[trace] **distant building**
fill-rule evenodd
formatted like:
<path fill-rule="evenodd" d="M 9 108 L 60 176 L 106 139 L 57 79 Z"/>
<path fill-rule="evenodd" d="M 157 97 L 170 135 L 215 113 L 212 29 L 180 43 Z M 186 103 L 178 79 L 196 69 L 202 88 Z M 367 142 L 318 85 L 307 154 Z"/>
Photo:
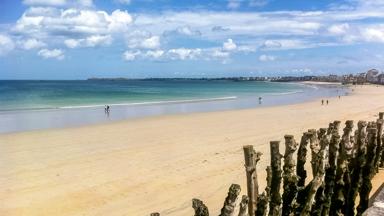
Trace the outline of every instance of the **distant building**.
<path fill-rule="evenodd" d="M 378 83 L 378 77 L 380 73 L 379 71 L 375 69 L 372 69 L 366 72 L 366 81 L 370 83 Z"/>

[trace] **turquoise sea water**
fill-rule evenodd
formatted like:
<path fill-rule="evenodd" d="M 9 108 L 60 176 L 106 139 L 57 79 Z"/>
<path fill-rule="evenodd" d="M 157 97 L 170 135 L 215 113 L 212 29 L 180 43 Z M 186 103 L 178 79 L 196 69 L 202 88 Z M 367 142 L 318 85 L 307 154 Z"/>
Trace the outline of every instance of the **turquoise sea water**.
<path fill-rule="evenodd" d="M 312 100 L 319 100 L 319 107 L 322 99 L 340 100 L 337 96 L 343 96 L 348 94 L 348 89 L 340 85 L 312 85 L 296 83 L 283 83 L 248 81 L 237 82 L 233 81 L 176 80 L 163 80 L 159 81 L 149 80 L 129 80 L 125 81 L 0 81 L 0 133 L 6 133 L 53 128 L 69 127 L 154 116 L 165 115 L 183 114 L 197 112 L 212 112 L 239 109 L 246 109 L 297 103 Z M 111 113 L 104 113 L 104 105 L 110 105 Z M 258 98 L 262 96 L 262 102 Z"/>
<path fill-rule="evenodd" d="M 0 81 L 0 111 L 60 108 L 73 108 L 85 106 L 100 106 L 118 104 L 131 104 L 162 103 L 179 101 L 210 100 L 233 98 L 252 96 L 258 96 L 278 94 L 288 94 L 301 92 L 310 87 L 302 85 L 289 83 L 260 82 L 254 81 L 243 81 L 239 82 L 231 81 L 182 80 L 124 80 L 118 81 L 96 80 L 90 81 Z"/>

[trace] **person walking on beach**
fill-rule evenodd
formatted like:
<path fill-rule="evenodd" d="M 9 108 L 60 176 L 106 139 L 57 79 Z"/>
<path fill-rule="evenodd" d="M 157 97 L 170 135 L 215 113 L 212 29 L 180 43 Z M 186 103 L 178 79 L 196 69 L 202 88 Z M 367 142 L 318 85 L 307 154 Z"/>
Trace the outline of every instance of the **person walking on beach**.
<path fill-rule="evenodd" d="M 321 103 L 321 105 L 324 105 L 324 100 L 322 98 Z"/>
<path fill-rule="evenodd" d="M 260 95 L 259 100 L 259 104 L 263 103 L 262 102 L 262 97 Z"/>
<path fill-rule="evenodd" d="M 328 105 L 329 101 L 327 99 L 326 101 L 326 105 Z"/>

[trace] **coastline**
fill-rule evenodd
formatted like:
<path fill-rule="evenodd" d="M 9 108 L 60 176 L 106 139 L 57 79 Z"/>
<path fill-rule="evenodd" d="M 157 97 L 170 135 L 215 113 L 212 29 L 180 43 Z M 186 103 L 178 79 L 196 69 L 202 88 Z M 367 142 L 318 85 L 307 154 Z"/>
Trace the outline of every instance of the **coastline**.
<path fill-rule="evenodd" d="M 284 134 L 292 134 L 298 142 L 302 133 L 310 128 L 326 127 L 332 120 L 341 120 L 343 129 L 345 120 L 355 120 L 355 128 L 358 120 L 375 120 L 379 111 L 384 111 L 384 87 L 364 86 L 355 88 L 354 94 L 340 99 L 332 98 L 328 106 L 321 106 L 318 101 L 308 101 L 303 103 L 247 109 L 159 116 L 68 128 L 31 131 L 0 135 L 1 150 L 0 165 L 2 172 L 0 180 L 0 215 L 56 216 L 79 215 L 147 215 L 151 212 L 158 211 L 163 215 L 193 215 L 190 200 L 194 197 L 204 200 L 213 215 L 218 213 L 231 182 L 240 184 L 244 194 L 246 182 L 243 160 L 242 145 L 254 145 L 256 150 L 264 153 L 258 165 L 259 185 L 262 190 L 265 186 L 265 168 L 269 161 L 269 140 L 283 140 Z M 382 170 L 373 180 L 373 191 L 379 186 L 384 176 Z"/>
<path fill-rule="evenodd" d="M 302 103 L 316 100 L 322 98 L 331 98 L 340 95 L 350 94 L 350 90 L 340 85 L 325 85 L 313 83 L 299 82 L 294 82 L 293 85 L 306 85 L 304 91 L 298 91 L 282 93 L 266 93 L 257 95 L 239 96 L 236 95 L 211 98 L 203 98 L 163 101 L 157 101 L 130 103 L 122 103 L 108 104 L 112 107 L 110 115 L 105 115 L 104 110 L 104 105 L 64 106 L 60 108 L 25 110 L 0 111 L 0 134 L 12 133 L 33 130 L 37 130 L 53 128 L 65 128 L 107 123 L 114 121 L 130 120 L 165 115 L 173 115 L 193 113 L 216 112 L 231 110 L 236 110 L 278 106 L 292 104 Z M 259 96 L 262 96 L 262 102 L 259 101 Z"/>

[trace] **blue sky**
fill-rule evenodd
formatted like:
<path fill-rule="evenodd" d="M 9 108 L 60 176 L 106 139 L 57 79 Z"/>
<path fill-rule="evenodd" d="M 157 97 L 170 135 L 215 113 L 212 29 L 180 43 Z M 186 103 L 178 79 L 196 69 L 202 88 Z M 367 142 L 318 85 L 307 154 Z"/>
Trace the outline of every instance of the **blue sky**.
<path fill-rule="evenodd" d="M 128 77 L 133 78 L 156 77 L 204 77 L 242 76 L 308 75 L 333 73 L 340 74 L 361 72 L 372 68 L 383 69 L 384 63 L 384 0 L 346 0 L 342 1 L 316 0 L 193 0 L 186 1 L 172 0 L 0 0 L 0 79 L 84 79 L 90 77 Z"/>

